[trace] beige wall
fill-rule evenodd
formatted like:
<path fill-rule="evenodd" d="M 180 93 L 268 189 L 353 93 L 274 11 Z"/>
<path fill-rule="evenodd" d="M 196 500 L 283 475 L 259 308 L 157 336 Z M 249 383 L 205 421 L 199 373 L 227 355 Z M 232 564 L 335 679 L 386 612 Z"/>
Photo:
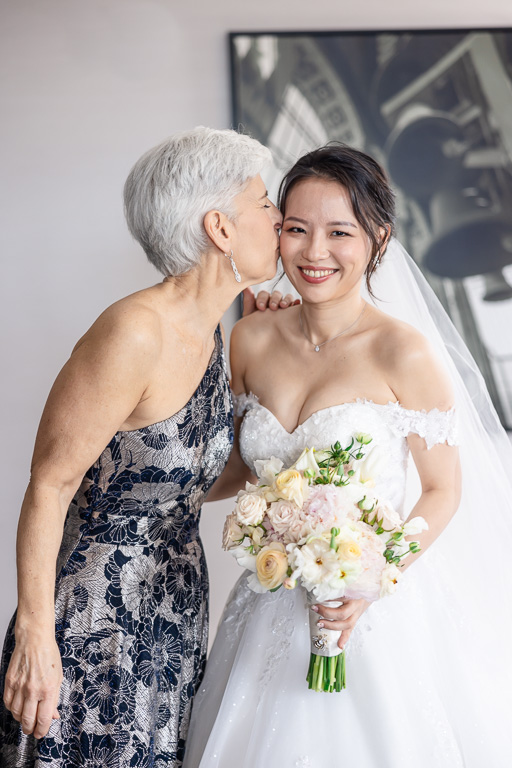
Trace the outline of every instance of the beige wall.
<path fill-rule="evenodd" d="M 172 132 L 201 123 L 222 128 L 230 125 L 229 76 L 226 32 L 244 30 L 341 29 L 471 26 L 512 26 L 511 0 L 487 0 L 480 9 L 464 0 L 431 0 L 422 4 L 407 0 L 367 0 L 361 3 L 321 0 L 314 3 L 295 0 L 246 2 L 232 0 L 0 0 L 1 105 L 1 246 L 0 297 L 2 352 L 1 401 L 2 437 L 1 443 L 0 636 L 16 604 L 14 543 L 17 517 L 28 474 L 31 453 L 39 416 L 51 383 L 78 338 L 103 308 L 122 296 L 158 279 L 126 232 L 122 214 L 121 187 L 128 170 L 142 152 Z M 212 581 L 212 624 L 216 624 L 225 596 L 238 571 L 232 560 L 218 549 L 222 520 L 229 504 L 219 503 L 205 507 L 202 526 Z"/>

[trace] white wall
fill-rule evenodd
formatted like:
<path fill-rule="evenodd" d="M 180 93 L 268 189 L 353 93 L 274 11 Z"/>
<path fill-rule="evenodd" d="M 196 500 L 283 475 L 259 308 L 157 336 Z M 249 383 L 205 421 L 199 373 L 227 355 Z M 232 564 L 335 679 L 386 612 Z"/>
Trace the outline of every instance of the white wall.
<path fill-rule="evenodd" d="M 511 0 L 488 0 L 480 9 L 464 0 L 431 0 L 422 4 L 404 0 L 369 0 L 365 2 L 276 0 L 187 0 L 0 0 L 1 137 L 0 144 L 2 175 L 0 206 L 1 255 L 0 294 L 2 361 L 1 391 L 0 636 L 16 604 L 14 546 L 16 525 L 39 416 L 51 383 L 76 340 L 106 305 L 158 279 L 126 232 L 122 214 L 121 189 L 129 168 L 142 152 L 176 130 L 203 124 L 226 128 L 230 123 L 227 31 L 248 30 L 338 29 L 438 27 L 512 26 Z M 208 505 L 203 512 L 203 537 L 206 545 L 212 583 L 212 624 L 216 623 L 228 589 L 238 571 L 231 559 L 218 550 L 221 527 L 227 504 Z"/>

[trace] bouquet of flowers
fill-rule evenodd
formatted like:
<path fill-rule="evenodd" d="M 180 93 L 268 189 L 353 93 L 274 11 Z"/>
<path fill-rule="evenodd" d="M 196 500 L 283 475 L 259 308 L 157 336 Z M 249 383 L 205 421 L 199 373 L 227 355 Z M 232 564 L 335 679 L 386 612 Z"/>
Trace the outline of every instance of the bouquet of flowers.
<path fill-rule="evenodd" d="M 373 440 L 369 434 L 354 434 L 349 446 L 343 448 L 339 442 L 325 450 L 305 449 L 292 467 L 283 469 L 283 462 L 274 457 L 265 461 L 256 461 L 257 485 L 247 483 L 245 490 L 238 493 L 235 509 L 226 519 L 223 536 L 223 547 L 237 558 L 239 564 L 252 572 L 248 580 L 249 587 L 256 592 L 276 591 L 280 588 L 293 589 L 299 583 L 308 591 L 308 603 L 361 598 L 372 601 L 395 592 L 399 577 L 401 560 L 411 552 L 419 551 L 418 543 L 404 537 L 420 533 L 428 527 L 424 519 L 417 517 L 405 523 L 391 506 L 374 492 L 375 480 L 383 470 L 384 454 L 377 448 L 367 448 Z M 341 632 L 317 627 L 318 616 L 310 610 L 311 652 L 307 681 L 311 689 L 330 692 L 345 689 L 345 654 L 337 645 Z"/>

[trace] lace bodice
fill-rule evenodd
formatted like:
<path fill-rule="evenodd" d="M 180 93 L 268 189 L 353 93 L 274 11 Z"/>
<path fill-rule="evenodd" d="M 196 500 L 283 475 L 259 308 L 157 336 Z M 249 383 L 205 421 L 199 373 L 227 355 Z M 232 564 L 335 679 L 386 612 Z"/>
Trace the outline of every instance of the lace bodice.
<path fill-rule="evenodd" d="M 369 433 L 372 437 L 372 442 L 367 449 L 367 454 L 377 449 L 387 459 L 375 489 L 401 513 L 403 508 L 409 450 L 406 438 L 412 432 L 424 438 L 428 449 L 439 443 L 457 444 L 455 410 L 443 411 L 436 409 L 427 412 L 407 409 L 396 403 L 378 404 L 368 400 L 359 400 L 329 407 L 316 411 L 290 434 L 270 411 L 258 402 L 258 398 L 252 394 L 235 397 L 235 413 L 240 416 L 245 414 L 240 431 L 240 451 L 245 462 L 254 472 L 254 461 L 274 456 L 282 460 L 289 467 L 298 457 L 305 447 L 325 448 L 338 441 L 348 444 L 353 434 L 358 432 Z"/>

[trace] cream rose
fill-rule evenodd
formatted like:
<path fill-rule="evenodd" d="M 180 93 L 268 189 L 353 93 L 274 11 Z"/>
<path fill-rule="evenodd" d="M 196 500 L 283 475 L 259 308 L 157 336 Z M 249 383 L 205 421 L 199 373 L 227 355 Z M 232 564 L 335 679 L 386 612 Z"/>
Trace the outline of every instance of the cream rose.
<path fill-rule="evenodd" d="M 254 493 L 248 493 L 240 492 L 235 507 L 235 511 L 238 521 L 245 525 L 257 526 L 261 523 L 266 512 L 267 505 L 265 499 L 258 494 Z"/>
<path fill-rule="evenodd" d="M 235 512 L 227 516 L 224 526 L 223 533 L 223 548 L 226 550 L 230 549 L 240 544 L 244 537 L 244 534 L 238 522 L 236 513 Z"/>
<path fill-rule="evenodd" d="M 284 535 L 287 540 L 294 542 L 300 540 L 303 524 L 303 520 L 300 514 L 300 509 L 292 502 L 284 500 L 280 500 L 272 503 L 269 508 L 267 514 L 271 524 L 276 533 Z"/>
<path fill-rule="evenodd" d="M 381 526 L 387 534 L 401 529 L 403 525 L 403 521 L 399 514 L 396 510 L 386 503 L 378 505 L 376 511 L 377 519 L 380 523 Z"/>
<path fill-rule="evenodd" d="M 352 561 L 356 560 L 360 558 L 362 553 L 361 549 L 358 544 L 354 541 L 346 541 L 341 543 L 338 547 L 337 553 L 339 558 L 343 561 L 347 560 Z"/>
<path fill-rule="evenodd" d="M 256 572 L 259 582 L 265 589 L 270 590 L 275 589 L 280 586 L 286 578 L 288 567 L 288 560 L 284 545 L 278 542 L 272 542 L 270 545 L 263 547 L 256 557 Z"/>
<path fill-rule="evenodd" d="M 274 483 L 275 490 L 279 497 L 286 500 L 295 502 L 301 508 L 304 502 L 304 494 L 303 489 L 304 483 L 302 475 L 296 470 L 290 469 L 279 473 L 276 477 Z"/>

